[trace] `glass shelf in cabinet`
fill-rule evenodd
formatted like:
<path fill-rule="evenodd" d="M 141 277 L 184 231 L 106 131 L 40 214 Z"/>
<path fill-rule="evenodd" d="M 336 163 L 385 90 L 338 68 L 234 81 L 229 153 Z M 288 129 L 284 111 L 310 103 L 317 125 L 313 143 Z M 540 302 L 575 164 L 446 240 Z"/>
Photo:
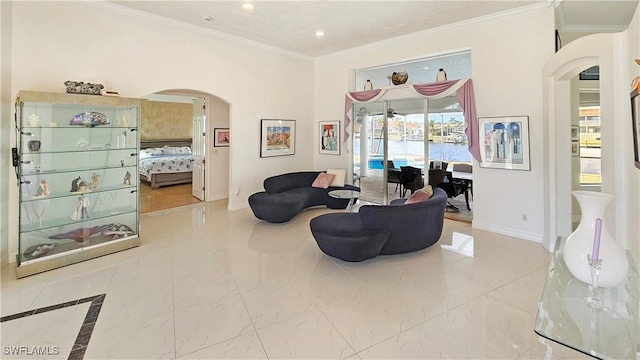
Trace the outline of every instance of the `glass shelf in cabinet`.
<path fill-rule="evenodd" d="M 70 193 L 72 192 L 53 192 L 48 196 L 44 196 L 36 197 L 34 196 L 22 199 L 22 202 L 29 202 L 47 200 L 59 198 L 72 197 L 89 194 L 103 193 L 122 190 L 125 189 L 132 189 L 132 191 L 137 191 L 137 185 L 116 185 L 114 186 L 102 186 L 99 188 L 89 191 Z"/>
<path fill-rule="evenodd" d="M 51 154 L 77 153 L 105 152 L 104 151 L 132 151 L 136 152 L 131 154 L 136 157 L 138 152 L 137 147 L 113 148 L 107 148 L 101 147 L 103 148 L 95 148 L 79 149 L 71 150 L 49 151 L 29 151 L 23 152 L 23 155 L 28 155 Z"/>
<path fill-rule="evenodd" d="M 56 125 L 52 126 L 48 125 L 34 126 L 29 126 L 28 124 L 24 124 L 20 129 L 36 129 L 40 128 L 49 129 L 131 129 L 131 131 L 136 131 L 137 128 L 129 126 L 115 126 L 105 125 L 93 126 L 65 125 Z"/>
<path fill-rule="evenodd" d="M 22 228 L 21 234 L 24 234 L 35 231 L 40 231 L 61 226 L 74 225 L 82 225 L 87 222 L 132 213 L 136 213 L 138 210 L 130 206 L 123 206 L 125 207 L 113 208 L 108 210 L 98 211 L 94 211 L 89 219 L 78 221 L 71 220 L 69 216 L 62 218 L 43 221 L 41 226 L 40 223 L 32 225 L 23 225 Z"/>
<path fill-rule="evenodd" d="M 21 172 L 21 176 L 32 176 L 52 174 L 58 174 L 74 172 L 92 171 L 110 169 L 135 169 L 138 165 L 127 165 L 123 166 L 119 165 L 114 165 L 110 166 L 95 167 L 83 168 L 79 168 L 60 170 L 52 169 L 44 170 L 29 172 L 25 171 Z"/>

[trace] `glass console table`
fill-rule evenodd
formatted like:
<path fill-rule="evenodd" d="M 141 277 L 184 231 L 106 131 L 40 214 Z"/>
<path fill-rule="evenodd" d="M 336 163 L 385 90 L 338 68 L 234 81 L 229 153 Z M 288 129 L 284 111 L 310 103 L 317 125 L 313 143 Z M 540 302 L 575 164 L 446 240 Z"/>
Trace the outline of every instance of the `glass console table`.
<path fill-rule="evenodd" d="M 596 288 L 577 280 L 566 267 L 562 253 L 564 238 L 558 238 L 539 306 L 534 330 L 541 338 L 541 342 L 547 346 L 546 359 L 551 358 L 551 347 L 543 339 L 547 339 L 598 359 L 633 359 L 640 360 L 640 324 L 639 315 L 640 307 L 639 296 L 640 279 L 629 250 L 627 253 L 630 267 L 626 281 L 614 289 Z M 603 309 L 594 309 L 588 304 L 586 298 L 596 295 L 603 304 Z"/>

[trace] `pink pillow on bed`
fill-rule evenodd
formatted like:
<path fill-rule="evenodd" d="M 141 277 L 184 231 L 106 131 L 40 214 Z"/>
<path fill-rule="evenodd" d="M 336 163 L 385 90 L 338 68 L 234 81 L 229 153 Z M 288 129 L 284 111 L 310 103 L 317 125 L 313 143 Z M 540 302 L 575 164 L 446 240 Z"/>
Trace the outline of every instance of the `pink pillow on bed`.
<path fill-rule="evenodd" d="M 327 189 L 328 188 L 335 177 L 335 174 L 323 173 L 321 171 L 312 184 L 311 186 L 317 188 Z"/>

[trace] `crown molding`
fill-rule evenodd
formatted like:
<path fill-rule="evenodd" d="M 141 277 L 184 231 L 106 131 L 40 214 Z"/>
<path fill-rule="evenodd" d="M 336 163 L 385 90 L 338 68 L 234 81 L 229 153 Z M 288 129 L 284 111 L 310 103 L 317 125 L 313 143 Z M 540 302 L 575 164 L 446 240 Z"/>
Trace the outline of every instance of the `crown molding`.
<path fill-rule="evenodd" d="M 553 0 L 545 0 L 547 1 L 496 13 L 482 16 L 466 20 L 416 32 L 388 39 L 375 42 L 333 53 L 325 55 L 319 56 L 316 59 L 328 58 L 341 56 L 369 49 L 386 46 L 399 41 L 409 40 L 415 38 L 463 28 L 473 25 L 511 16 L 531 13 L 545 10 L 553 6 Z"/>
<path fill-rule="evenodd" d="M 598 33 L 602 33 L 621 32 L 627 29 L 629 27 L 625 25 L 567 25 L 559 28 L 559 31 L 567 33 L 568 32 L 577 32 Z"/>
<path fill-rule="evenodd" d="M 602 33 L 621 32 L 627 29 L 629 25 L 568 25 L 566 19 L 565 11 L 563 6 L 564 2 L 563 0 L 559 0 L 555 6 L 555 15 L 557 26 L 558 31 L 564 32 L 593 33 Z"/>
<path fill-rule="evenodd" d="M 313 61 L 313 57 L 304 55 L 291 51 L 238 36 L 190 24 L 180 21 L 129 8 L 102 0 L 93 0 L 89 1 L 81 0 L 71 0 L 74 2 L 84 5 L 120 14 L 121 15 L 132 17 L 183 30 L 198 34 L 215 38 L 246 46 L 255 48 L 309 61 Z"/>

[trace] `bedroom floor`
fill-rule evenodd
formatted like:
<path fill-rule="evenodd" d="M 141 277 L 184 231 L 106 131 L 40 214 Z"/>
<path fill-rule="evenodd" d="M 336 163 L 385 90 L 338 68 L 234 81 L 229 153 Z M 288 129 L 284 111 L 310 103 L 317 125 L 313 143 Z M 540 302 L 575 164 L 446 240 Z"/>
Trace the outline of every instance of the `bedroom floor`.
<path fill-rule="evenodd" d="M 423 251 L 395 256 L 383 256 L 360 263 L 347 263 L 325 256 L 318 248 L 309 230 L 309 219 L 332 210 L 312 207 L 285 224 L 270 224 L 256 220 L 249 208 L 231 212 L 226 210 L 226 201 L 216 201 L 142 214 L 140 247 L 17 280 L 13 263 L 1 273 L 1 309 L 0 342 L 8 349 L 5 358 L 38 359 L 68 358 L 73 359 L 409 359 L 542 359 L 546 352 L 532 328 L 551 256 L 540 244 L 471 228 L 469 223 L 446 220 L 440 243 Z M 441 248 L 439 244 L 450 244 L 453 231 L 475 236 L 475 257 L 467 257 Z M 554 345 L 554 359 L 585 359 L 589 357 Z M 35 347 L 46 352 L 27 356 Z M 36 309 L 19 318 L 15 315 Z M 72 349 L 83 350 L 71 355 Z"/>
<path fill-rule="evenodd" d="M 145 213 L 193 204 L 200 203 L 199 200 L 192 196 L 192 184 L 181 184 L 162 187 L 158 189 L 152 190 L 149 184 L 145 182 L 140 182 L 140 209 L 141 213 Z"/>

